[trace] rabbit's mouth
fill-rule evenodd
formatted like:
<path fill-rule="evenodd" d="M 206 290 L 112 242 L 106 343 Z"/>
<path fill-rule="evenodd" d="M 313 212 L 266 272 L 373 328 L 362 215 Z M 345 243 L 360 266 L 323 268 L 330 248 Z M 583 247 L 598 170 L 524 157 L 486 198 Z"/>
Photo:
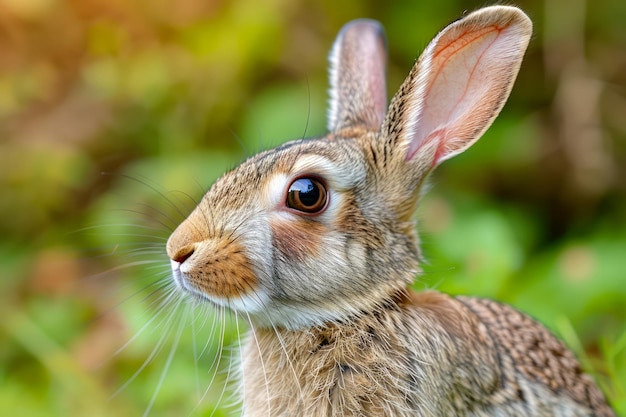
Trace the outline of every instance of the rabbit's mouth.
<path fill-rule="evenodd" d="M 176 285 L 176 287 L 184 293 L 199 299 L 202 301 L 207 301 L 212 302 L 212 300 L 205 294 L 201 291 L 193 287 L 189 282 L 184 273 L 180 270 L 181 263 L 173 260 L 171 260 L 172 274 L 173 280 Z"/>
<path fill-rule="evenodd" d="M 173 260 L 171 262 L 173 281 L 178 289 L 185 294 L 192 297 L 198 301 L 203 302 L 208 302 L 216 306 L 220 306 L 223 305 L 207 294 L 201 289 L 196 287 L 191 283 L 188 275 L 181 270 L 181 263 Z"/>
<path fill-rule="evenodd" d="M 242 313 L 248 315 L 253 314 L 257 311 L 262 311 L 266 308 L 269 301 L 266 296 L 261 293 L 256 294 L 242 295 L 231 297 L 220 296 L 208 293 L 206 290 L 195 285 L 193 276 L 184 270 L 183 264 L 173 260 L 171 262 L 173 280 L 178 289 L 197 300 L 201 302 L 208 302 L 217 307 L 225 307 L 237 313 Z"/>

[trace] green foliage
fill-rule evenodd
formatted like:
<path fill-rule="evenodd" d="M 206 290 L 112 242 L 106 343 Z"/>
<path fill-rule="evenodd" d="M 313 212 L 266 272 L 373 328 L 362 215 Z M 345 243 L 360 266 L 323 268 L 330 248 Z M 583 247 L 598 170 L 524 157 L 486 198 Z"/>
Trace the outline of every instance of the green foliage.
<path fill-rule="evenodd" d="M 0 38 L 0 243 L 0 409 L 5 415 L 42 416 L 233 415 L 231 388 L 222 390 L 235 371 L 227 355 L 238 355 L 238 341 L 245 325 L 239 318 L 173 297 L 164 245 L 168 235 L 189 212 L 214 179 L 252 153 L 296 137 L 324 134 L 326 104 L 326 54 L 337 31 L 346 21 L 359 17 L 377 18 L 386 26 L 390 46 L 389 91 L 395 90 L 426 43 L 446 23 L 485 2 L 352 1 L 196 1 L 158 2 L 23 0 L 2 3 L 6 35 Z M 544 322 L 572 347 L 599 382 L 620 414 L 626 416 L 626 277 L 624 273 L 626 246 L 626 129 L 624 1 L 606 0 L 597 5 L 561 0 L 519 1 L 535 23 L 535 34 L 508 105 L 484 138 L 466 153 L 444 164 L 432 179 L 433 189 L 425 198 L 417 215 L 427 263 L 414 287 L 490 297 L 513 304 Z"/>

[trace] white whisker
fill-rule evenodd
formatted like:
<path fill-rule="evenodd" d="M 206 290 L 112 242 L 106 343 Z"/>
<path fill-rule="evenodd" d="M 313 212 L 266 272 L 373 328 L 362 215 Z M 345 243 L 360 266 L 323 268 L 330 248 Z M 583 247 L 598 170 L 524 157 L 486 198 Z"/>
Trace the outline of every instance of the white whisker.
<path fill-rule="evenodd" d="M 132 343 L 159 317 L 165 311 L 165 307 L 177 294 L 174 292 L 170 292 L 163 300 L 158 308 L 156 313 L 142 326 L 138 332 L 113 353 L 113 356 L 116 356 L 129 346 Z M 170 315 L 174 314 L 170 311 Z"/>
<path fill-rule="evenodd" d="M 156 400 L 156 398 L 160 390 L 173 360 L 174 355 L 178 347 L 181 338 L 184 325 L 187 320 L 188 316 L 188 310 L 185 310 L 184 316 L 179 320 L 178 327 L 175 337 L 169 352 L 167 359 L 156 387 L 148 405 L 142 417 L 147 417 Z M 176 307 L 177 310 L 180 305 L 180 300 Z"/>
<path fill-rule="evenodd" d="M 127 388 L 158 354 L 162 349 L 167 336 L 168 332 L 171 327 L 173 318 L 175 317 L 176 313 L 182 299 L 179 300 L 174 309 L 172 309 L 167 317 L 163 332 L 148 357 L 144 361 L 137 371 L 119 388 L 112 394 L 111 398 L 116 397 L 120 393 Z M 120 351 L 128 345 L 130 341 L 125 343 L 123 347 L 117 350 Z M 136 339 L 137 335 L 131 337 L 131 341 Z M 141 332 L 145 329 L 147 325 L 143 325 Z"/>
<path fill-rule="evenodd" d="M 253 325 L 250 316 L 246 311 L 246 315 L 250 324 L 250 333 L 254 339 L 259 356 L 261 366 L 264 378 L 268 408 L 268 415 L 271 415 L 271 398 L 269 390 L 269 382 L 267 378 L 267 373 L 262 353 L 255 329 Z M 244 406 L 245 409 L 245 403 Z"/>
<path fill-rule="evenodd" d="M 230 376 L 231 370 L 231 361 L 229 361 L 229 365 L 227 369 L 227 373 L 225 382 L 222 387 L 221 391 L 216 402 L 216 405 L 220 405 L 222 401 L 226 391 Z M 223 354 L 224 350 L 224 340 L 225 324 L 225 320 L 222 327 L 221 338 L 221 349 L 219 353 L 220 359 Z M 218 408 L 216 407 L 211 411 L 210 417 L 213 417 L 216 412 L 217 412 Z M 217 369 L 214 375 L 214 377 L 217 373 Z M 219 367 L 219 360 L 218 365 Z"/>

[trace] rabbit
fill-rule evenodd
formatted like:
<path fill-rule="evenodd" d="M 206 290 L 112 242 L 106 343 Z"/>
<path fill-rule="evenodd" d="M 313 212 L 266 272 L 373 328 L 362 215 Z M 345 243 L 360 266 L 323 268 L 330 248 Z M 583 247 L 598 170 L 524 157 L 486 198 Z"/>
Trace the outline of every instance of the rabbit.
<path fill-rule="evenodd" d="M 330 101 L 326 137 L 295 140 L 251 157 L 216 181 L 189 216 L 169 236 L 167 248 L 176 285 L 191 297 L 226 308 L 248 319 L 251 326 L 241 354 L 241 394 L 244 416 L 608 416 L 615 415 L 591 377 L 583 372 L 574 354 L 541 325 L 512 307 L 487 299 L 448 295 L 430 290 L 418 293 L 409 287 L 420 272 L 421 255 L 414 214 L 428 175 L 442 162 L 466 150 L 477 141 L 497 116 L 509 95 L 533 30 L 531 20 L 517 7 L 497 5 L 480 9 L 447 26 L 431 41 L 386 109 L 386 41 L 381 25 L 372 19 L 349 22 L 340 32 L 330 52 Z"/>

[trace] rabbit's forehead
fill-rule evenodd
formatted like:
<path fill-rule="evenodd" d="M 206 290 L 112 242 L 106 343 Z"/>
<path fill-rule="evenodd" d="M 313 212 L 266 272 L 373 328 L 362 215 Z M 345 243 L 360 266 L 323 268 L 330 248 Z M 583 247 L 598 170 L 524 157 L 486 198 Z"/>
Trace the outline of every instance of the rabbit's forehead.
<path fill-rule="evenodd" d="M 362 153 L 357 144 L 351 141 L 329 140 L 325 138 L 290 142 L 278 148 L 260 154 L 248 161 L 246 169 L 256 170 L 261 181 L 271 181 L 273 176 L 286 176 L 292 178 L 308 175 L 314 175 L 322 178 L 334 188 L 340 189 L 347 188 L 364 179 L 365 173 L 362 162 Z"/>
<path fill-rule="evenodd" d="M 334 158 L 327 156 L 316 154 L 302 154 L 294 162 L 290 170 L 291 176 L 314 175 L 321 177 L 333 188 L 337 190 L 343 190 L 351 188 L 357 183 L 363 181 L 365 174 L 365 170 L 360 167 L 363 166 L 356 161 L 351 161 L 346 158 Z"/>

